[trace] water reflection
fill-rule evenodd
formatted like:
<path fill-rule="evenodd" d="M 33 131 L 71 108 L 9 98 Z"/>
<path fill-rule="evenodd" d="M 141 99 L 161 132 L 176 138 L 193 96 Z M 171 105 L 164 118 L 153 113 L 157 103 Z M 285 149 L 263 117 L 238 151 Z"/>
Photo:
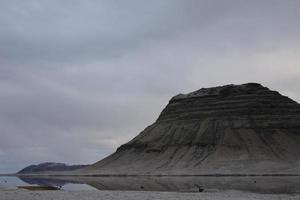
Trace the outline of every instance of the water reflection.
<path fill-rule="evenodd" d="M 55 188 L 59 190 L 61 189 L 69 191 L 76 190 L 92 190 L 97 188 L 95 188 L 90 186 L 84 182 L 78 181 L 74 181 L 66 179 L 67 180 L 61 179 L 60 179 L 57 177 L 46 178 L 44 177 L 34 177 L 24 176 L 20 176 L 19 179 L 26 183 L 30 185 L 37 185 L 42 187 Z"/>
<path fill-rule="evenodd" d="M 61 187 L 68 183 L 74 183 L 71 181 L 55 179 L 44 178 L 32 177 L 20 177 L 18 178 L 25 182 L 31 185 L 49 186 L 56 187 Z"/>
<path fill-rule="evenodd" d="M 77 189 L 85 189 L 80 186 L 90 186 L 99 190 L 120 190 L 165 191 L 196 192 L 202 191 L 206 192 L 220 190 L 237 190 L 261 193 L 271 193 L 275 194 L 286 193 L 292 194 L 293 193 L 300 193 L 300 177 L 191 177 L 148 177 L 144 176 L 140 177 L 78 177 L 80 176 L 72 177 L 65 177 L 67 176 L 57 177 L 50 176 L 48 177 L 18 177 L 23 181 L 29 184 L 33 184 L 43 186 L 48 186 L 63 187 L 69 184 L 78 186 Z"/>

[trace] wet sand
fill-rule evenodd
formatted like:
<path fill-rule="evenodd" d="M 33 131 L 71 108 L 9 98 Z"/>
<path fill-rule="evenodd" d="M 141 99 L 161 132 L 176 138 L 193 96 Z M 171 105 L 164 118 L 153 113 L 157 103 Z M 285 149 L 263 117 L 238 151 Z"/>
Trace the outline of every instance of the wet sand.
<path fill-rule="evenodd" d="M 236 191 L 222 191 L 214 192 L 192 193 L 165 192 L 138 191 L 29 191 L 22 189 L 10 189 L 0 188 L 0 199 L 7 200 L 70 200 L 133 200 L 137 200 L 144 199 L 142 200 L 152 199 L 161 200 L 159 199 L 170 200 L 233 200 L 258 200 L 256 199 L 265 200 L 300 200 L 300 195 L 291 195 L 283 194 L 279 195 L 269 194 L 263 194 L 251 193 Z"/>

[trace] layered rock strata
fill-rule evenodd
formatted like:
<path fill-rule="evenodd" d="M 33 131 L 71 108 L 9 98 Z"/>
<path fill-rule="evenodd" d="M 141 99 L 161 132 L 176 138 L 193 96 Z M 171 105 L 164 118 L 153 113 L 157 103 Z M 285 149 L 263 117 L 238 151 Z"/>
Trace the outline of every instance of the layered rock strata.
<path fill-rule="evenodd" d="M 192 175 L 215 174 L 296 174 L 300 173 L 300 105 L 291 99 L 256 83 L 249 83 L 241 85 L 229 85 L 218 87 L 206 88 L 187 94 L 179 94 L 171 99 L 154 124 L 148 127 L 132 140 L 118 148 L 116 152 L 104 159 L 86 168 L 82 169 L 80 173 L 95 174 L 132 175 Z"/>

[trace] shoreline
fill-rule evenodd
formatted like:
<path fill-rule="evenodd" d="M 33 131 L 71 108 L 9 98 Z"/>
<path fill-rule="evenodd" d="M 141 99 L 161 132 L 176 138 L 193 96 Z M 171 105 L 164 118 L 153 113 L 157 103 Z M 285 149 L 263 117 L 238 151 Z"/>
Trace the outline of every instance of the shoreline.
<path fill-rule="evenodd" d="M 47 183 L 54 184 L 78 183 L 93 186 L 101 190 L 109 189 L 114 190 L 141 190 L 141 186 L 145 187 L 145 190 L 160 191 L 179 191 L 197 187 L 194 186 L 200 185 L 204 188 L 231 189 L 247 191 L 255 191 L 269 193 L 267 192 L 276 193 L 300 193 L 300 180 L 299 176 L 86 176 L 58 175 L 37 174 L 31 175 L 25 174 L 27 175 L 16 175 L 0 178 L 4 184 L 7 181 L 14 183 L 20 180 L 30 184 L 38 184 L 38 185 Z"/>
<path fill-rule="evenodd" d="M 76 177 L 287 177 L 292 176 L 290 177 L 300 176 L 300 174 L 203 174 L 191 175 L 187 174 L 177 175 L 163 175 L 165 174 L 159 175 L 144 175 L 124 174 L 56 174 L 52 173 L 50 174 L 0 174 L 0 176 L 11 176 L 22 177 L 26 177 L 31 176 L 29 177 L 40 176 L 47 176 L 66 177 L 71 177 L 69 176 Z"/>

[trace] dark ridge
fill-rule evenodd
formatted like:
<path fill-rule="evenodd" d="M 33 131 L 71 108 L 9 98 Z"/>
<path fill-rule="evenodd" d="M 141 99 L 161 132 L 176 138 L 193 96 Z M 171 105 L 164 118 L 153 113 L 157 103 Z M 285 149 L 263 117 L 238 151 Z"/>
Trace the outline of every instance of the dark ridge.
<path fill-rule="evenodd" d="M 41 172 L 50 171 L 67 171 L 79 169 L 85 167 L 89 166 L 87 165 L 68 165 L 64 163 L 60 163 L 46 162 L 47 163 L 43 163 L 36 165 L 31 165 L 24 168 L 18 172 L 16 173 L 19 174 L 28 174 Z"/>

